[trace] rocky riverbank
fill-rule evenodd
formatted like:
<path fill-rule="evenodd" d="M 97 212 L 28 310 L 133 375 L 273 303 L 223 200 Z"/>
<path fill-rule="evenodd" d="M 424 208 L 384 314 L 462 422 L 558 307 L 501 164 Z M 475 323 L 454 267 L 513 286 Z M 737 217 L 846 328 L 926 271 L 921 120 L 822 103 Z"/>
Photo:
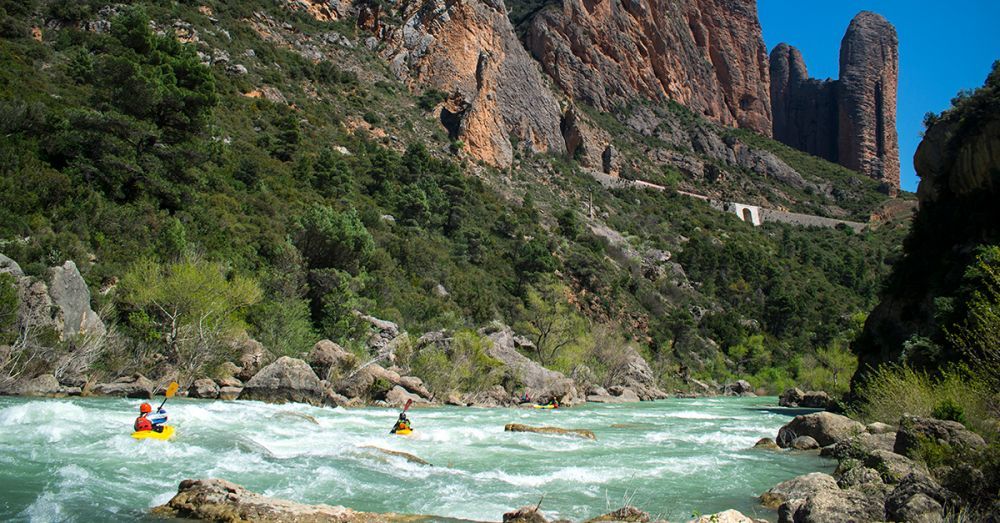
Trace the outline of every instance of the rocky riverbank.
<path fill-rule="evenodd" d="M 176 495 L 166 504 L 153 509 L 153 514 L 162 517 L 224 522 L 246 521 L 265 522 L 285 521 L 319 523 L 331 522 L 342 523 L 417 522 L 432 521 L 438 518 L 430 516 L 359 512 L 342 506 L 321 505 L 310 505 L 261 495 L 250 491 L 239 485 L 220 479 L 189 480 L 181 481 Z M 649 514 L 631 506 L 627 506 L 586 521 L 586 523 L 611 522 L 647 523 L 654 520 Z M 520 508 L 503 514 L 503 523 L 549 523 L 540 509 L 543 498 L 538 505 Z M 763 523 L 734 510 L 693 518 L 689 523 Z"/>
<path fill-rule="evenodd" d="M 844 416 L 827 412 L 797 416 L 780 430 L 775 441 L 762 440 L 757 447 L 787 448 L 817 452 L 821 455 L 837 459 L 839 464 L 834 474 L 811 473 L 780 483 L 760 496 L 762 505 L 779 510 L 779 523 L 813 523 L 839 521 L 942 521 L 947 517 L 956 515 L 961 509 L 958 495 L 941 486 L 937 478 L 955 471 L 931 470 L 917 459 L 922 442 L 931 442 L 937 445 L 976 450 L 987 446 L 983 438 L 956 422 L 925 418 L 904 416 L 897 427 L 879 423 L 865 425 Z"/>

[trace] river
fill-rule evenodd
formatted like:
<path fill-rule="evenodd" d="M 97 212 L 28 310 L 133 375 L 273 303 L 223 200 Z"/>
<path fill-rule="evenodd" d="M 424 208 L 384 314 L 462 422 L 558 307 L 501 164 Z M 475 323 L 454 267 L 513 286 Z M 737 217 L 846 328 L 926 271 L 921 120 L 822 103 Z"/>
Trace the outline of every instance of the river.
<path fill-rule="evenodd" d="M 182 479 L 220 477 L 258 492 L 301 502 L 337 504 L 364 511 L 421 514 L 498 522 L 504 512 L 540 501 L 545 516 L 581 520 L 630 504 L 672 521 L 731 508 L 772 521 L 776 514 L 757 505 L 756 496 L 782 480 L 813 471 L 831 471 L 835 463 L 810 454 L 750 449 L 760 437 L 773 437 L 790 416 L 764 407 L 776 404 L 776 398 L 702 398 L 618 405 L 595 405 L 555 410 L 441 408 L 410 410 L 415 432 L 410 438 L 386 434 L 398 413 L 387 409 L 333 409 L 308 406 L 171 399 L 166 406 L 177 432 L 173 441 L 136 441 L 128 435 L 140 400 L 102 398 L 46 400 L 0 397 L 0 521 L 96 521 L 145 519 L 149 508 L 169 501 Z M 561 436 L 503 432 L 505 422 L 592 429 L 597 441 Z M 366 445 L 411 453 L 433 463 L 431 467 L 388 456 Z"/>

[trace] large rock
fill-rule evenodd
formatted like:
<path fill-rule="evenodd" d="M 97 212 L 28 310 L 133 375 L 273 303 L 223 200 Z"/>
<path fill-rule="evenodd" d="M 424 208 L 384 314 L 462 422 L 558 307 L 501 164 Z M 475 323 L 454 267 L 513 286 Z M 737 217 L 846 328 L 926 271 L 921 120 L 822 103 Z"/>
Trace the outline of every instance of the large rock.
<path fill-rule="evenodd" d="M 619 509 L 586 521 L 585 523 L 647 523 L 651 521 L 650 514 L 632 506 L 625 506 Z"/>
<path fill-rule="evenodd" d="M 543 80 L 541 72 L 515 34 L 502 2 L 475 0 L 459 2 L 438 2 L 427 0 L 408 0 L 394 6 L 392 12 L 403 19 L 400 27 L 383 24 L 378 9 L 364 8 L 360 21 L 362 26 L 373 28 L 386 43 L 382 53 L 390 63 L 390 69 L 403 81 L 415 87 L 438 89 L 447 93 L 449 98 L 440 112 L 440 118 L 453 140 L 462 140 L 470 157 L 504 169 L 513 163 L 515 148 L 512 137 L 527 151 L 565 153 L 565 143 L 560 132 L 560 106 Z"/>
<path fill-rule="evenodd" d="M 502 523 L 548 523 L 548 521 L 540 511 L 537 506 L 530 507 L 525 507 L 509 512 L 503 514 L 502 519 Z"/>
<path fill-rule="evenodd" d="M 67 261 L 61 266 L 50 269 L 50 280 L 49 293 L 55 306 L 59 309 L 61 315 L 62 331 L 62 339 L 69 339 L 80 334 L 95 335 L 103 335 L 106 331 L 105 325 L 97 314 L 91 309 L 89 289 L 73 261 Z"/>
<path fill-rule="evenodd" d="M 491 332 L 485 328 L 481 333 L 486 334 L 490 342 L 485 351 L 487 355 L 501 362 L 515 379 L 526 387 L 530 396 L 537 401 L 546 401 L 553 398 L 565 405 L 570 405 L 583 402 L 584 398 L 577 388 L 575 382 L 561 373 L 548 369 L 521 354 L 517 348 L 532 348 L 531 342 L 517 335 L 508 327 L 503 326 Z"/>
<path fill-rule="evenodd" d="M 886 515 L 889 521 L 895 521 L 921 523 L 933 523 L 943 521 L 945 507 L 951 499 L 955 499 L 954 495 L 943 488 L 927 476 L 911 474 L 905 477 L 899 484 L 888 496 L 885 503 Z"/>
<path fill-rule="evenodd" d="M 813 450 L 819 448 L 817 441 L 813 438 L 809 436 L 797 436 L 791 443 L 790 447 L 797 450 Z"/>
<path fill-rule="evenodd" d="M 899 190 L 899 155 L 895 121 L 898 68 L 898 39 L 894 27 L 881 16 L 870 12 L 862 12 L 855 17 L 848 28 L 841 45 L 840 56 L 840 78 L 836 81 L 822 81 L 809 78 L 804 61 L 798 50 L 784 43 L 775 46 L 770 59 L 770 90 L 775 138 L 791 146 L 834 162 L 883 182 L 894 190 Z"/>
<path fill-rule="evenodd" d="M 986 446 L 984 439 L 977 434 L 967 429 L 960 422 L 908 416 L 902 419 L 895 440 L 893 451 L 909 457 L 913 457 L 922 440 L 943 445 L 971 448 L 981 448 Z"/>
<path fill-rule="evenodd" d="M 924 476 L 928 476 L 927 468 L 921 463 L 916 462 L 905 456 L 884 450 L 874 450 L 864 458 L 864 465 L 878 471 L 886 483 L 897 483 L 904 478 L 910 475 Z"/>
<path fill-rule="evenodd" d="M 284 356 L 262 369 L 247 382 L 241 392 L 239 398 L 245 400 L 255 400 L 273 403 L 298 402 L 316 405 L 321 404 L 324 390 L 322 383 L 307 363 L 301 360 Z"/>
<path fill-rule="evenodd" d="M 188 397 L 194 398 L 211 399 L 219 398 L 220 388 L 213 379 L 206 378 L 202 378 L 194 381 L 190 388 L 188 390 Z"/>
<path fill-rule="evenodd" d="M 810 436 L 821 446 L 827 446 L 865 431 L 864 425 L 844 416 L 827 412 L 818 412 L 810 414 L 797 416 L 790 422 L 780 429 L 776 442 L 783 448 L 789 447 L 795 438 L 801 436 Z"/>
<path fill-rule="evenodd" d="M 821 491 L 839 488 L 835 479 L 828 474 L 816 472 L 804 475 L 779 483 L 760 496 L 761 503 L 768 508 L 775 509 L 787 501 L 797 499 L 805 499 Z"/>
<path fill-rule="evenodd" d="M 394 407 L 404 407 L 410 400 L 415 404 L 427 404 L 427 401 L 419 396 L 406 391 L 403 387 L 397 385 L 387 392 L 385 396 L 385 402 Z"/>
<path fill-rule="evenodd" d="M 644 98 L 654 100 L 674 100 L 709 118 L 727 125 L 747 128 L 766 135 L 771 133 L 770 99 L 766 49 L 762 37 L 755 2 L 720 0 L 653 0 L 646 2 L 627 2 L 619 4 L 589 4 L 585 2 L 565 1 L 538 11 L 528 23 L 527 46 L 560 88 L 571 97 L 610 113 L 616 106 Z"/>
<path fill-rule="evenodd" d="M 90 392 L 96 395 L 118 396 L 123 397 L 148 399 L 152 398 L 155 385 L 153 382 L 140 374 L 133 374 L 135 375 L 121 377 L 110 383 L 104 383 L 98 384 L 91 388 Z"/>
<path fill-rule="evenodd" d="M 640 400 L 647 401 L 663 399 L 669 396 L 658 387 L 656 377 L 645 358 L 633 346 L 629 346 L 624 349 L 624 363 L 622 368 L 615 379 L 608 383 L 609 389 L 617 386 L 633 392 Z"/>
<path fill-rule="evenodd" d="M 18 263 L 0 253 L 0 274 L 8 273 L 17 280 L 23 277 L 24 274 Z"/>
<path fill-rule="evenodd" d="M 727 384 L 723 387 L 723 394 L 729 396 L 741 396 L 754 395 L 753 388 L 750 383 L 745 380 L 737 380 L 737 381 Z"/>
<path fill-rule="evenodd" d="M 45 397 L 56 397 L 65 395 L 65 392 L 54 375 L 50 374 L 44 374 L 17 384 L 16 384 L 13 392 L 18 395 L 24 396 Z"/>
<path fill-rule="evenodd" d="M 353 367 L 357 364 L 357 359 L 354 354 L 349 352 L 339 345 L 329 340 L 321 340 L 315 344 L 308 356 L 308 360 L 315 373 L 323 379 L 330 379 L 333 374 L 337 372 L 343 372 Z"/>
<path fill-rule="evenodd" d="M 234 377 L 247 382 L 271 360 L 272 356 L 260 342 L 248 337 L 244 337 L 234 343 L 234 349 L 239 355 L 239 370 Z"/>
<path fill-rule="evenodd" d="M 878 492 L 867 493 L 856 490 L 842 490 L 838 488 L 818 491 L 809 497 L 795 510 L 793 518 L 794 523 L 832 523 L 880 521 L 884 520 L 884 499 Z"/>
<path fill-rule="evenodd" d="M 842 460 L 850 458 L 861 460 L 867 459 L 874 451 L 879 450 L 890 452 L 894 451 L 894 445 L 896 437 L 895 433 L 872 434 L 868 433 L 860 433 L 839 441 L 832 446 L 828 446 L 823 449 L 822 455 Z"/>
<path fill-rule="evenodd" d="M 181 482 L 177 494 L 166 504 L 153 509 L 154 515 L 173 519 L 177 518 L 232 522 L 243 521 L 317 523 L 336 523 L 363 522 L 367 523 L 386 522 L 398 520 L 399 516 L 388 514 L 383 515 L 357 512 L 341 506 L 319 505 L 307 505 L 286 500 L 267 497 L 247 490 L 242 486 L 220 479 L 186 480 Z"/>

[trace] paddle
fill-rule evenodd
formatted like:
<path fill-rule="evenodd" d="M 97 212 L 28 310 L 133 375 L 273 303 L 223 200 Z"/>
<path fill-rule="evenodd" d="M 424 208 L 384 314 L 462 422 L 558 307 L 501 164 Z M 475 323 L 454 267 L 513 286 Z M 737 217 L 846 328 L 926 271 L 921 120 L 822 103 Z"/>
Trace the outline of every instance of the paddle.
<path fill-rule="evenodd" d="M 165 392 L 165 397 L 163 401 L 157 410 L 161 409 L 167 400 L 175 395 L 177 391 L 179 386 L 177 382 L 171 382 L 167 388 Z"/>
<path fill-rule="evenodd" d="M 408 399 L 408 400 L 404 406 L 402 413 L 404 413 L 409 409 L 413 402 L 413 400 L 412 399 Z M 395 425 L 394 427 L 391 431 L 390 429 L 390 434 L 394 434 L 395 432 Z"/>

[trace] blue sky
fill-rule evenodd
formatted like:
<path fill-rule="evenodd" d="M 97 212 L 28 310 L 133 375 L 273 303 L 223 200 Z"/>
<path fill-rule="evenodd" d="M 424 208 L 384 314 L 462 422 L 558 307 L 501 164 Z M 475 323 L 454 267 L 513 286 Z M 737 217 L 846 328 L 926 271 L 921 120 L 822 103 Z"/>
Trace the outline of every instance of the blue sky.
<path fill-rule="evenodd" d="M 757 0 L 765 42 L 769 51 L 779 43 L 786 42 L 798 48 L 802 53 L 811 76 L 817 78 L 837 78 L 839 69 L 839 45 L 850 21 L 859 11 L 868 10 L 882 14 L 896 27 L 900 41 L 900 69 L 897 122 L 900 145 L 902 189 L 915 191 L 918 180 L 912 167 L 912 158 L 920 139 L 924 114 L 929 111 L 940 112 L 950 106 L 950 101 L 960 90 L 974 88 L 982 85 L 994 61 L 1000 58 L 1000 0 Z"/>

